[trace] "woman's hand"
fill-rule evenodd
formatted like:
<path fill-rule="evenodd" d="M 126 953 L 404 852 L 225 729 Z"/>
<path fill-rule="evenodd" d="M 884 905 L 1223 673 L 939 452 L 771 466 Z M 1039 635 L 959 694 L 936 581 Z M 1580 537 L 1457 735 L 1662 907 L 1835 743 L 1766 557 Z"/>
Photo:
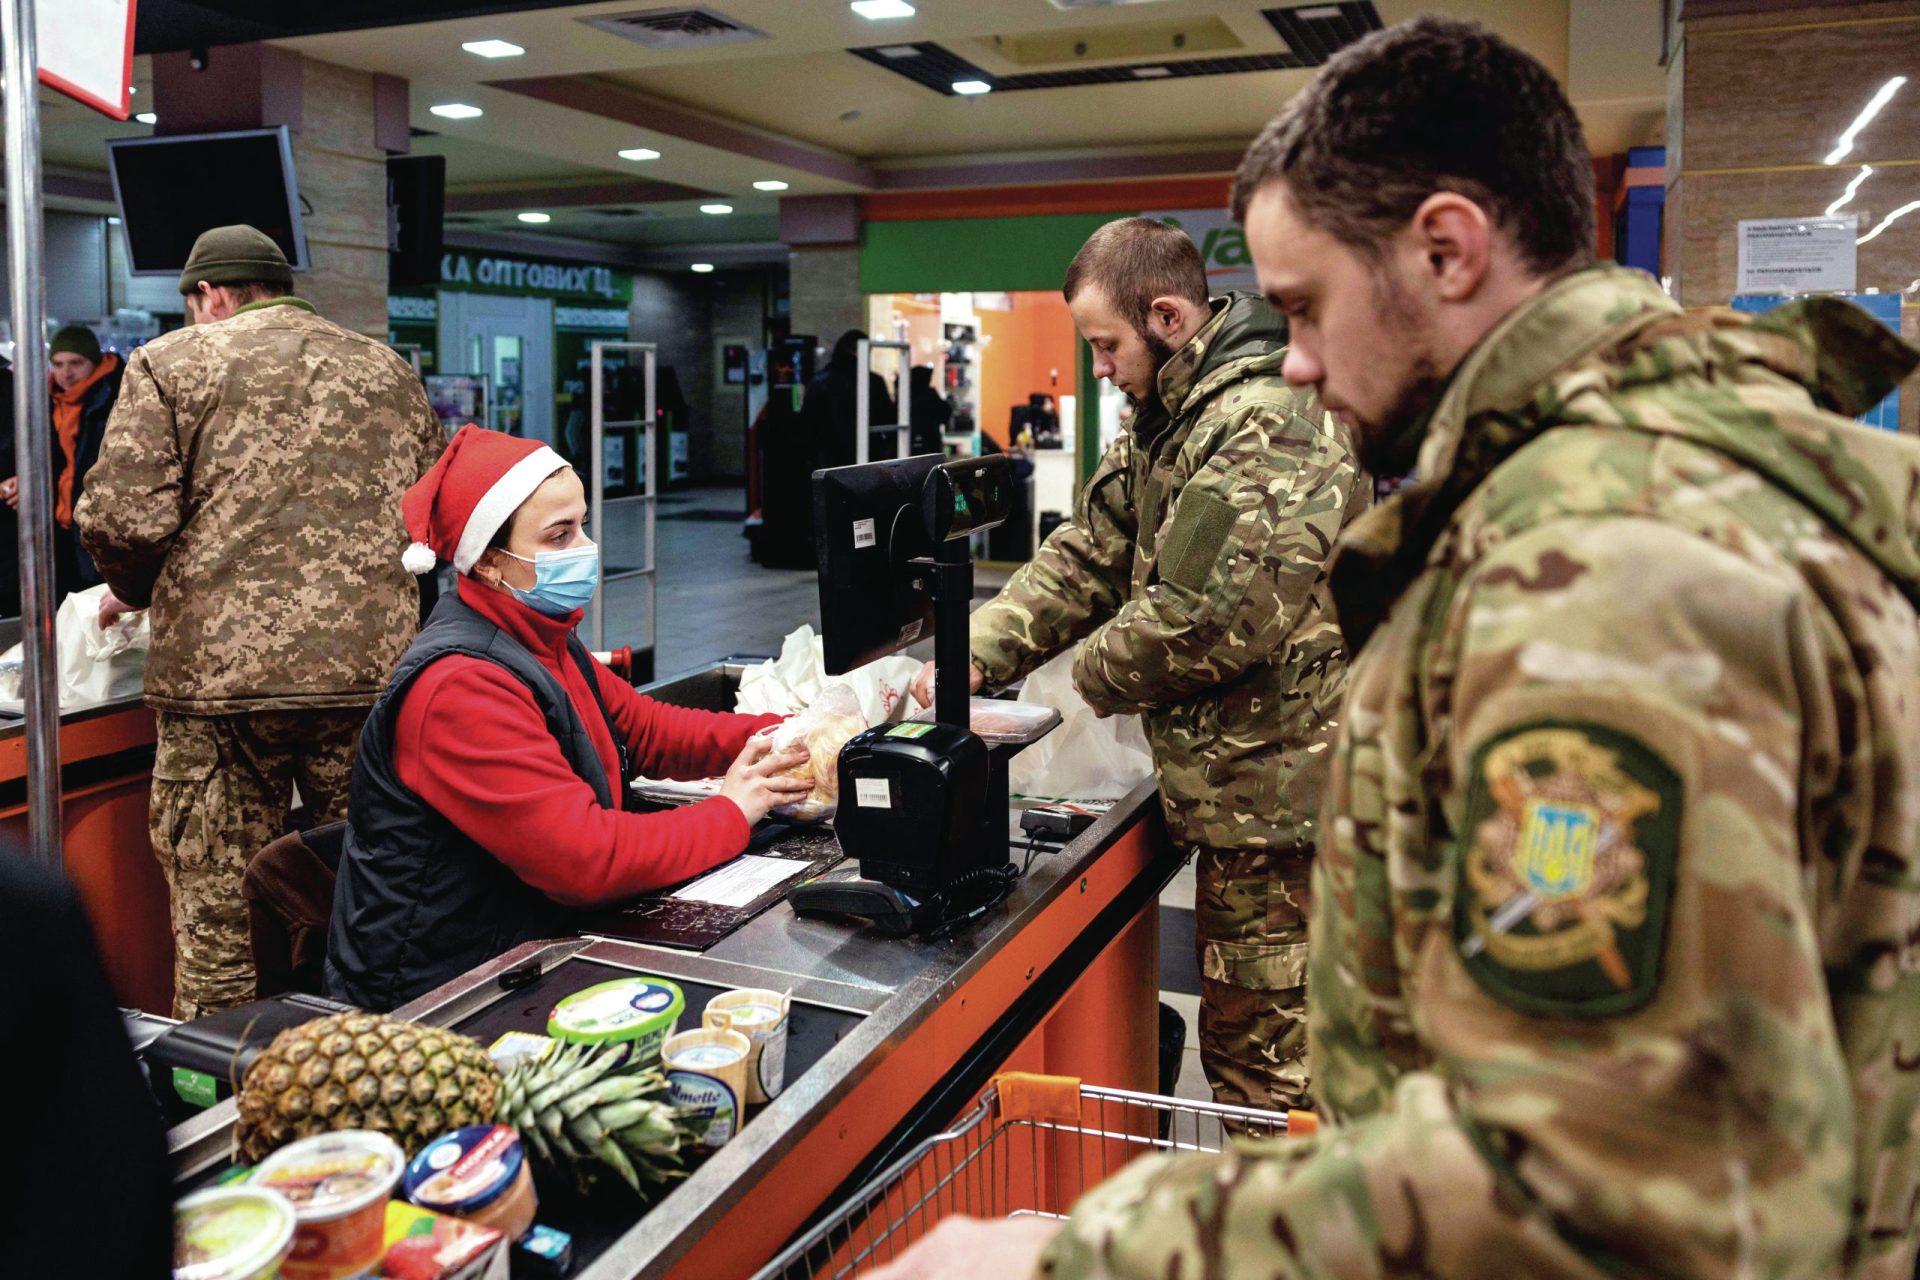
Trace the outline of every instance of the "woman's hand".
<path fill-rule="evenodd" d="M 769 739 L 761 733 L 750 739 L 725 776 L 720 795 L 734 802 L 751 825 L 756 825 L 774 808 L 804 800 L 814 788 L 810 772 L 795 776 L 791 771 L 806 765 L 810 757 L 804 746 L 776 754 L 772 752 Z"/>

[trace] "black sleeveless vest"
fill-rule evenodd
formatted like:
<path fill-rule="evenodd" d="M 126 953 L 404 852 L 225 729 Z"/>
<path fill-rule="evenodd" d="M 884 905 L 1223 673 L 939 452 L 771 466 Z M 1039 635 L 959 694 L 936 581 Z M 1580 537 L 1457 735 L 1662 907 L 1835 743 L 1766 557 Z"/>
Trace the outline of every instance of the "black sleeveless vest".
<path fill-rule="evenodd" d="M 626 793 L 625 778 L 609 781 L 590 737 L 565 690 L 520 642 L 454 595 L 443 599 L 397 667 L 362 731 L 350 789 L 349 818 L 335 890 L 325 970 L 328 995 L 372 1011 L 389 1011 L 528 940 L 571 935 L 581 913 L 555 903 L 529 885 L 401 784 L 392 754 L 394 730 L 404 694 L 422 671 L 439 659 L 456 653 L 495 663 L 527 685 L 568 762 L 606 808 L 618 808 Z M 592 660 L 576 636 L 568 636 L 568 650 L 598 698 Z M 617 745 L 621 742 L 608 717 L 608 730 Z"/>

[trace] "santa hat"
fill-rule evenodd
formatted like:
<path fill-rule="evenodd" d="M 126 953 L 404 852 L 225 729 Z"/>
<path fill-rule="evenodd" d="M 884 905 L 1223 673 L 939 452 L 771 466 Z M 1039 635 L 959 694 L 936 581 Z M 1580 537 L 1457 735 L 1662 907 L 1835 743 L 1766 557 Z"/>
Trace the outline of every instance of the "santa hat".
<path fill-rule="evenodd" d="M 519 507 L 546 479 L 569 464 L 556 452 L 544 444 L 467 424 L 457 432 L 437 462 L 402 498 L 402 512 L 411 541 L 401 560 L 408 573 L 430 572 L 438 561 L 450 561 L 458 573 L 468 573 L 497 533 Z"/>

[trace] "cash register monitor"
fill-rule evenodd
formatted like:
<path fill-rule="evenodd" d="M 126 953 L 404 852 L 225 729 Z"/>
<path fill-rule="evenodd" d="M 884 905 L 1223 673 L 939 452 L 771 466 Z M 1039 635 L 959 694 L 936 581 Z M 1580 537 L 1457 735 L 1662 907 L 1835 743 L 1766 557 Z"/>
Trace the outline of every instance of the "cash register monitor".
<path fill-rule="evenodd" d="M 934 605 L 930 575 L 910 562 L 933 553 L 921 508 L 927 479 L 943 462 L 941 455 L 932 454 L 814 472 L 815 535 L 826 673 L 840 675 L 933 636 Z"/>

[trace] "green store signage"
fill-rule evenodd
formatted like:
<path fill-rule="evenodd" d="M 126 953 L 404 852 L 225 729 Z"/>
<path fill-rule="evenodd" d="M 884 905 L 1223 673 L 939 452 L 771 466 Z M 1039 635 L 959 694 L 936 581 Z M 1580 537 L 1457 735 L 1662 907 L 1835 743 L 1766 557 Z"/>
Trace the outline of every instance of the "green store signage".
<path fill-rule="evenodd" d="M 508 256 L 480 256 L 457 251 L 441 256 L 441 287 L 475 292 L 572 298 L 592 298 L 623 303 L 630 303 L 633 295 L 631 274 L 608 267 L 549 262 Z"/>

